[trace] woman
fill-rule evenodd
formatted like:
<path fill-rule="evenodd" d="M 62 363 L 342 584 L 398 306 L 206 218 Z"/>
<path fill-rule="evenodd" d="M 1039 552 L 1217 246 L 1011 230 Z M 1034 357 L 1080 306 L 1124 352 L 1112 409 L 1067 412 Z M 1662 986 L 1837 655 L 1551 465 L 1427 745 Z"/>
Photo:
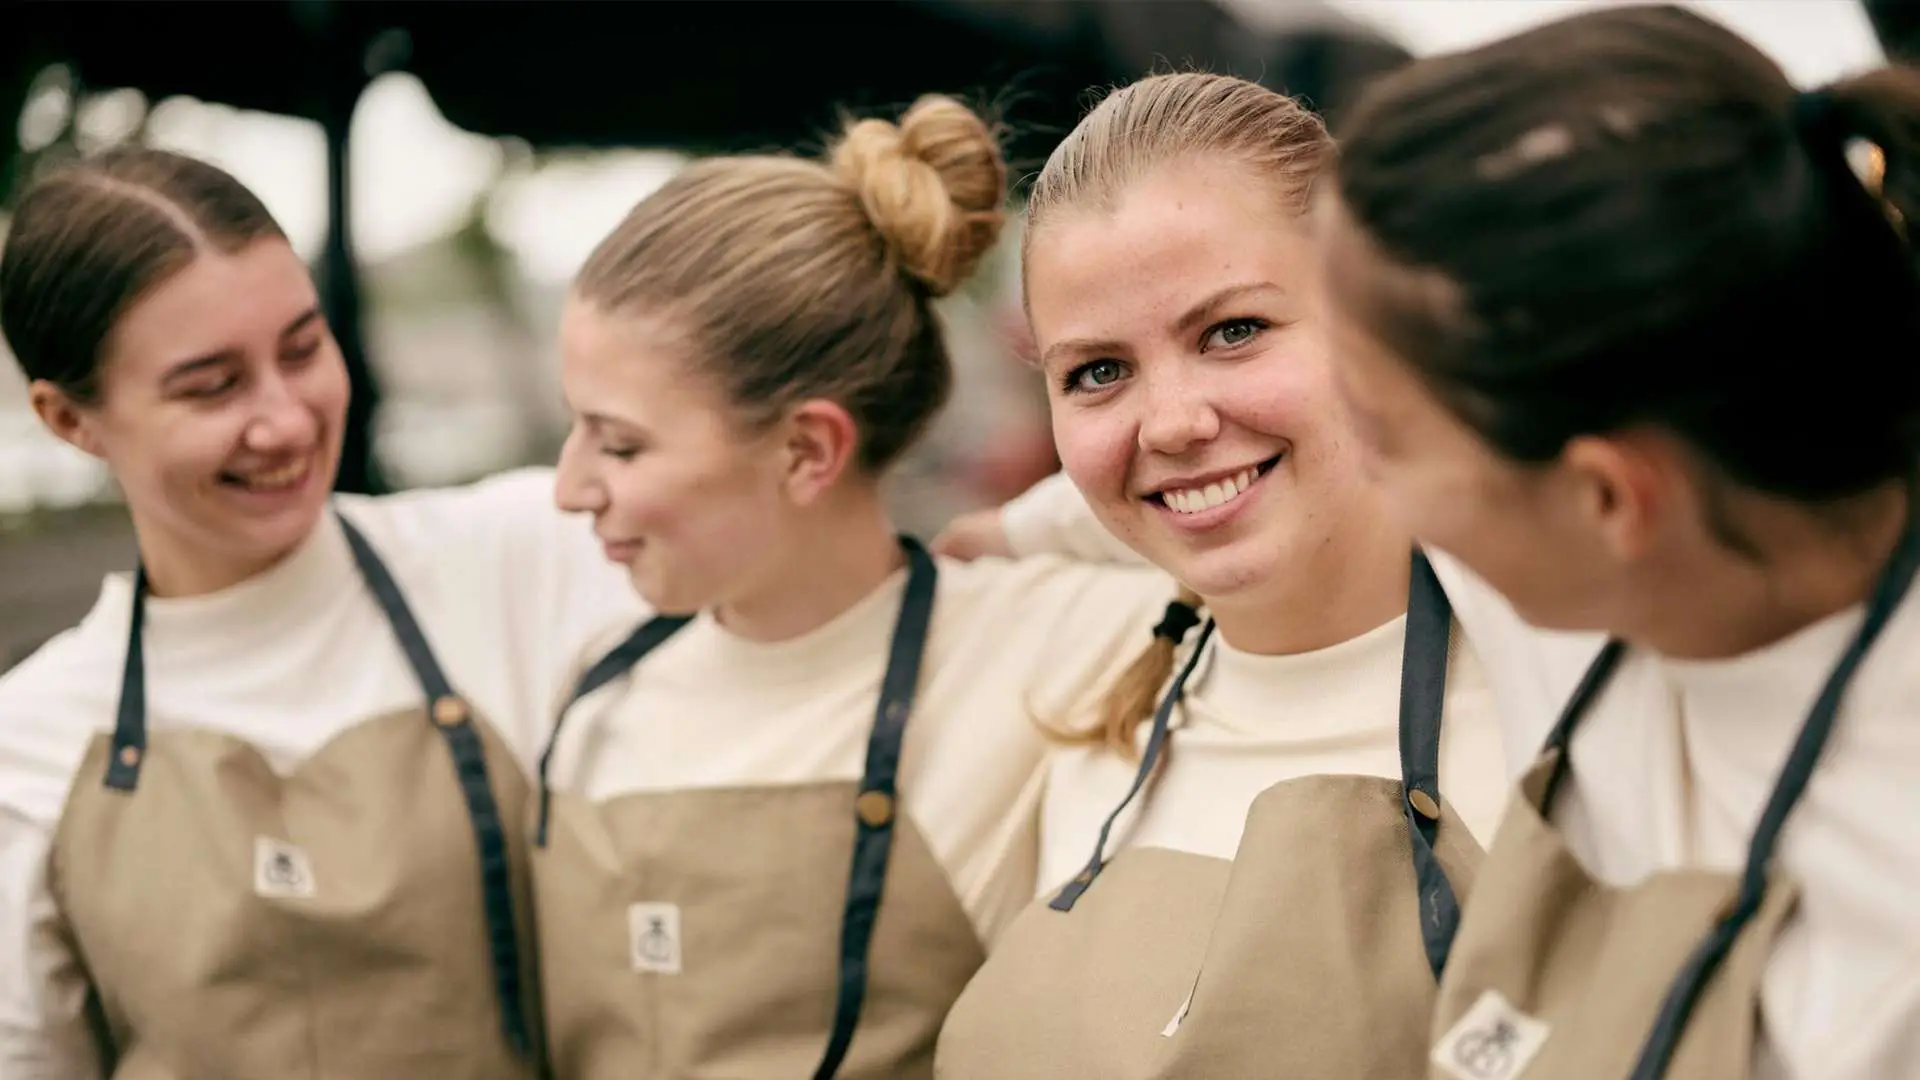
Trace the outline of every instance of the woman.
<path fill-rule="evenodd" d="M 1920 297 L 1905 229 L 1920 207 L 1911 134 L 1920 115 L 1920 77 L 1895 68 L 1798 94 L 1768 58 L 1723 28 L 1675 7 L 1644 7 L 1584 14 L 1463 54 L 1423 61 L 1382 81 L 1353 115 L 1323 244 L 1341 383 L 1385 494 L 1418 534 L 1466 565 L 1440 564 L 1464 623 L 1488 662 L 1524 775 L 1453 948 L 1434 1028 L 1435 1078 L 1804 1077 L 1839 1080 L 1914 1076 L 1920 1056 L 1920 848 L 1902 822 L 1905 796 L 1920 787 L 1920 625 L 1912 487 L 1920 450 Z M 1091 532 L 1092 516 L 1054 482 L 1005 519 L 1016 548 L 1042 551 L 1059 535 Z M 969 544 L 993 546 L 992 525 L 974 522 Z"/>
<path fill-rule="evenodd" d="M 1337 407 L 1313 280 L 1317 254 L 1302 215 L 1332 147 L 1319 121 L 1293 101 L 1250 82 L 1211 74 L 1152 76 L 1109 95 L 1055 150 L 1032 190 L 1024 264 L 1026 300 L 1065 471 L 1105 528 L 1191 589 L 1209 616 L 1182 656 L 1173 625 L 1109 699 L 1093 725 L 1066 718 L 1077 740 L 1052 760 L 1041 827 L 1041 899 L 1018 919 L 954 1009 L 939 1043 L 941 1077 L 1408 1077 L 1425 1066 L 1426 1030 L 1448 933 L 1504 793 L 1504 767 L 1488 697 L 1472 652 L 1449 649 L 1451 617 L 1437 581 L 1367 483 Z"/>
<path fill-rule="evenodd" d="M 552 513 L 546 473 L 517 474 L 456 491 L 330 500 L 348 384 L 307 270 L 258 198 L 218 168 L 168 153 L 134 148 L 87 160 L 32 182 L 17 206 L 0 266 L 0 328 L 31 383 L 32 406 L 53 433 L 108 463 L 138 535 L 139 571 L 108 578 L 90 614 L 0 679 L 0 1075 L 27 1078 L 315 1075 L 532 1078 L 539 1060 L 523 832 L 512 827 L 529 792 L 527 774 L 576 653 L 634 606 L 601 564 L 585 523 Z"/>
<path fill-rule="evenodd" d="M 1000 232 L 1006 173 L 989 127 L 956 101 L 930 96 L 894 123 L 870 119 L 849 126 L 824 161 L 759 155 L 693 164 L 637 206 L 580 271 L 562 317 L 562 386 L 577 416 L 558 471 L 560 504 L 592 514 L 609 559 L 625 568 L 654 618 L 585 669 L 542 768 L 534 866 L 547 1027 L 558 1077 L 907 1078 L 929 1076 L 934 1037 L 947 1010 L 1007 921 L 1033 894 L 1033 829 L 1045 743 L 1031 718 L 1092 694 L 1175 591 L 1161 575 L 1055 562 L 938 564 L 887 520 L 879 482 L 943 405 L 952 374 L 934 302 L 964 281 Z"/>
<path fill-rule="evenodd" d="M 1515 698 L 1539 757 L 1526 775 L 1454 954 L 1435 1027 L 1437 1075 L 1677 1078 L 1781 1075 L 1836 1080 L 1920 1076 L 1920 845 L 1901 819 L 1920 783 L 1920 597 L 1910 587 L 1920 553 L 1913 497 L 1920 443 L 1920 289 L 1905 228 L 1919 206 L 1920 73 L 1894 68 L 1800 95 L 1770 59 L 1726 29 L 1675 7 L 1646 7 L 1587 15 L 1388 77 L 1353 116 L 1326 243 L 1345 387 L 1387 496 L 1420 536 L 1457 556 L 1535 625 L 1611 636 L 1573 697 Z M 1500 668 L 1538 652 L 1532 633 L 1490 615 L 1477 638 Z"/>

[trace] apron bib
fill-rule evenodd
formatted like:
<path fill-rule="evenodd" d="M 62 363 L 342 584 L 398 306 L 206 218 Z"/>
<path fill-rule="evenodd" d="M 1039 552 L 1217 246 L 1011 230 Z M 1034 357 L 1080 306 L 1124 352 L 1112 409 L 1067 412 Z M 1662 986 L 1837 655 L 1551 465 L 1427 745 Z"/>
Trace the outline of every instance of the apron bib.
<path fill-rule="evenodd" d="M 1569 768 L 1567 749 L 1574 732 L 1617 668 L 1626 649 L 1618 640 L 1603 648 L 1574 694 L 1507 809 L 1476 887 L 1472 913 L 1461 926 L 1434 1017 L 1433 1080 L 1730 1080 L 1750 1076 L 1764 972 L 1775 941 L 1795 906 L 1796 888 L 1769 870 L 1779 833 L 1807 786 L 1852 675 L 1903 598 L 1920 564 L 1920 533 L 1912 522 L 1869 603 L 1865 620 L 1815 701 L 1760 818 L 1741 873 L 1683 869 L 1656 872 L 1632 887 L 1612 887 L 1589 876 L 1548 820 L 1554 797 Z"/>
<path fill-rule="evenodd" d="M 67 933 L 89 976 L 91 1015 L 108 1075 L 118 1080 L 289 1077 L 305 1080 L 413 1080 L 418 1077 L 525 1080 L 536 1075 L 535 986 L 523 949 L 527 878 L 523 844 L 502 825 L 501 806 L 524 806 L 532 793 L 504 743 L 453 693 L 396 583 L 363 537 L 342 517 L 340 527 L 425 694 L 423 704 L 349 727 L 282 777 L 250 743 L 209 729 L 147 730 L 142 635 L 146 575 L 137 573 L 116 728 L 90 743 L 54 838 L 50 880 Z"/>
<path fill-rule="evenodd" d="M 1132 787 L 1104 825 L 1088 866 L 1057 895 L 1021 914 L 956 1006 L 941 1039 L 938 1075 L 945 1078 L 1136 1080 L 1294 1077 L 1405 1080 L 1424 1068 L 1426 1018 L 1480 848 L 1438 794 L 1439 748 L 1452 609 L 1424 557 L 1415 554 L 1409 600 L 1400 712 L 1401 779 L 1327 774 L 1277 783 L 1254 800 L 1233 862 L 1155 848 L 1130 849 L 1107 861 L 1104 854 L 1115 820 L 1147 784 L 1169 738 L 1170 715 L 1205 648 L 1211 621 L 1160 704 Z"/>
<path fill-rule="evenodd" d="M 899 810 L 896 777 L 935 600 L 936 565 L 917 544 L 903 538 L 910 569 L 860 781 L 637 793 L 597 803 L 549 789 L 546 778 L 557 735 L 543 756 L 533 872 L 546 1013 L 555 1073 L 564 1080 L 673 1078 L 890 1080 L 930 1076 L 933 1044 L 942 1018 L 984 957 L 974 927 L 921 834 Z M 649 622 L 581 677 L 575 701 L 626 673 L 690 620 L 662 616 Z"/>

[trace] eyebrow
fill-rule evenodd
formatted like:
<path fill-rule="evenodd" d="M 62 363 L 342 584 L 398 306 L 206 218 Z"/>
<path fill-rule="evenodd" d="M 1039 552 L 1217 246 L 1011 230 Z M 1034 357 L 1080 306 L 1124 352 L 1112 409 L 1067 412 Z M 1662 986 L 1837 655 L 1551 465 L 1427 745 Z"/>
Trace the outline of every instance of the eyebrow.
<path fill-rule="evenodd" d="M 174 363 L 162 376 L 161 383 L 165 385 L 184 377 L 235 359 L 239 354 L 239 350 L 227 349 Z M 282 330 L 280 336 L 284 338 L 305 329 L 320 320 L 321 313 L 318 307 L 311 307 L 290 321 Z"/>
<path fill-rule="evenodd" d="M 1177 333 L 1185 334 L 1203 324 L 1229 302 L 1252 294 L 1269 293 L 1284 296 L 1286 291 L 1274 282 L 1262 280 L 1231 284 L 1209 294 L 1176 319 L 1173 325 Z M 1043 366 L 1064 356 L 1119 352 L 1125 347 L 1123 343 L 1108 339 L 1074 338 L 1057 342 L 1045 350 L 1041 358 Z"/>

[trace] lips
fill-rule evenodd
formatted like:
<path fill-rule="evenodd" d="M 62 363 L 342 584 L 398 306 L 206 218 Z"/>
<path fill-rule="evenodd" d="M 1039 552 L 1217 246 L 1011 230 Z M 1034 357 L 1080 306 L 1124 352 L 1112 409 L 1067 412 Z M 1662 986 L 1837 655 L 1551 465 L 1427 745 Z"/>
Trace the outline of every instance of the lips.
<path fill-rule="evenodd" d="M 245 471 L 227 470 L 220 475 L 221 482 L 253 493 L 266 494 L 284 493 L 298 489 L 304 485 L 313 472 L 313 457 L 309 455 L 292 462 L 271 468 Z"/>
<path fill-rule="evenodd" d="M 1175 513 L 1188 515 L 1201 513 L 1230 503 L 1240 496 L 1277 463 L 1283 454 L 1203 484 L 1188 486 L 1169 486 L 1150 495 L 1149 499 L 1159 502 Z"/>

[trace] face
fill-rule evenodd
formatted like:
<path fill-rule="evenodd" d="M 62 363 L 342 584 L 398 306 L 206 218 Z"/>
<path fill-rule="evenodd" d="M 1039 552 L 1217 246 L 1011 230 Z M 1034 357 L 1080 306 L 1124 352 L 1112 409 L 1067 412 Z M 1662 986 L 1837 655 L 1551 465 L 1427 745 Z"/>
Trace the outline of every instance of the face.
<path fill-rule="evenodd" d="M 1390 509 L 1419 541 L 1453 555 L 1507 597 L 1526 620 L 1547 628 L 1584 629 L 1607 624 L 1622 583 L 1612 569 L 1618 561 L 1617 545 L 1608 544 L 1605 509 L 1595 495 L 1594 469 L 1577 460 L 1530 467 L 1503 458 L 1448 408 L 1403 358 L 1394 354 L 1369 330 L 1366 317 L 1381 301 L 1372 291 L 1386 275 L 1406 272 L 1383 264 L 1350 221 L 1331 200 L 1319 207 L 1323 296 L 1339 392 L 1366 453 L 1368 471 Z M 1613 449 L 1599 449 L 1601 470 L 1618 474 Z"/>
<path fill-rule="evenodd" d="M 1106 528 L 1207 599 L 1255 598 L 1282 574 L 1351 529 L 1365 528 L 1372 499 L 1330 379 L 1324 336 L 1312 288 L 1315 246 L 1303 222 L 1275 208 L 1276 196 L 1257 175 L 1234 165 L 1168 170 L 1136 182 L 1113 211 L 1071 212 L 1046 222 L 1031 241 L 1026 268 L 1029 311 L 1052 406 L 1053 427 L 1062 463 Z"/>
<path fill-rule="evenodd" d="M 327 503 L 336 470 L 349 385 L 339 350 L 325 323 L 308 269 L 284 241 L 264 238 L 233 254 L 204 253 L 132 306 L 114 327 L 103 348 L 100 397 L 95 405 L 75 406 L 45 383 L 35 386 L 36 407 L 59 435 L 107 461 L 127 500 L 157 590 L 163 568 L 183 579 L 176 587 L 199 590 L 231 584 L 273 564 L 310 534 Z"/>
<path fill-rule="evenodd" d="M 556 496 L 562 510 L 591 513 L 608 558 L 627 567 L 636 590 L 656 611 L 684 613 L 721 605 L 762 586 L 777 570 L 773 559 L 790 524 L 786 461 L 778 431 L 749 432 L 712 378 L 699 371 L 676 336 L 646 319 L 605 312 L 577 298 L 569 301 L 561 321 L 561 385 L 576 419 L 559 461 Z"/>

